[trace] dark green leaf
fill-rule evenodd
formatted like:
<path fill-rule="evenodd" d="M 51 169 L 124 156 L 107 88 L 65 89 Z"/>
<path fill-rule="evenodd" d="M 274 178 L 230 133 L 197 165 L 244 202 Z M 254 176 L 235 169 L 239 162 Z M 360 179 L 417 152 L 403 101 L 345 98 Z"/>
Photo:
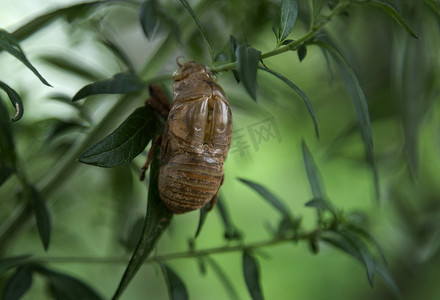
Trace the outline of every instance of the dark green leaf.
<path fill-rule="evenodd" d="M 183 282 L 179 277 L 169 266 L 165 264 L 161 264 L 164 275 L 168 289 L 170 298 L 172 300 L 184 300 L 189 299 L 187 290 Z"/>
<path fill-rule="evenodd" d="M 307 49 L 306 45 L 303 44 L 299 46 L 297 51 L 299 60 L 301 63 L 306 56 L 307 54 Z"/>
<path fill-rule="evenodd" d="M 319 126 L 315 111 L 314 112 L 313 106 L 306 94 L 296 85 L 294 83 L 284 76 L 277 72 L 267 68 L 259 68 L 266 71 L 272 74 L 280 79 L 285 83 L 297 93 L 300 95 L 300 96 L 304 101 L 306 105 L 310 115 L 311 116 L 314 123 L 315 131 L 317 137 L 319 137 Z"/>
<path fill-rule="evenodd" d="M 319 198 L 314 198 L 306 203 L 305 206 L 309 207 L 313 207 L 319 209 L 323 211 L 327 211 L 326 210 L 330 212 L 335 216 L 339 215 L 339 213 L 337 209 L 329 202 L 323 199 Z"/>
<path fill-rule="evenodd" d="M 10 100 L 16 111 L 14 116 L 13 116 L 11 120 L 13 121 L 17 121 L 21 119 L 23 115 L 24 111 L 24 109 L 22 101 L 20 95 L 14 90 L 6 84 L 4 82 L 0 81 L 0 88 L 4 90 L 7 94 Z"/>
<path fill-rule="evenodd" d="M 259 184 L 253 182 L 245 179 L 239 178 L 238 177 L 239 180 L 253 189 L 257 192 L 266 200 L 276 209 L 281 213 L 283 217 L 290 218 L 290 214 L 289 210 L 281 200 L 264 187 Z"/>
<path fill-rule="evenodd" d="M 49 141 L 67 132 L 76 130 L 77 131 L 87 128 L 88 127 L 84 125 L 80 122 L 76 121 L 70 121 L 56 120 L 51 129 L 46 139 Z"/>
<path fill-rule="evenodd" d="M 213 48 L 208 39 L 206 33 L 201 24 L 197 16 L 190 5 L 186 0 L 179 0 L 191 16 L 195 22 L 200 32 L 207 44 L 208 45 L 212 61 L 214 58 L 215 57 Z"/>
<path fill-rule="evenodd" d="M 255 258 L 246 251 L 244 251 L 242 260 L 243 264 L 243 272 L 245 281 L 249 292 L 253 300 L 260 300 L 264 299 L 262 291 L 260 284 L 260 280 L 259 267 L 257 262 Z"/>
<path fill-rule="evenodd" d="M 230 35 L 231 53 L 232 61 L 236 61 L 237 59 L 236 55 L 236 51 L 239 45 L 239 44 L 235 37 L 231 35 Z M 233 70 L 233 73 L 235 78 L 238 84 L 239 82 L 240 84 L 240 78 L 239 74 L 237 70 Z"/>
<path fill-rule="evenodd" d="M 232 222 L 228 212 L 224 203 L 220 196 L 218 196 L 216 207 L 217 208 L 219 212 L 225 228 L 225 232 L 224 237 L 228 240 L 237 240 L 241 239 L 241 234 L 235 227 Z"/>
<path fill-rule="evenodd" d="M 303 140 L 302 144 L 303 158 L 306 171 L 309 182 L 312 192 L 314 198 L 319 199 L 325 199 L 325 191 L 323 187 L 320 175 L 315 163 L 312 155 L 305 142 Z"/>
<path fill-rule="evenodd" d="M 21 265 L 25 263 L 31 256 L 32 255 L 24 255 L 20 256 L 12 257 L 1 260 L 0 261 L 0 275 L 4 273 L 10 269 Z"/>
<path fill-rule="evenodd" d="M 75 58 L 58 55 L 57 56 L 53 55 L 46 54 L 39 57 L 42 61 L 58 68 L 64 72 L 68 72 L 72 74 L 83 78 L 91 81 L 95 81 L 99 79 L 102 75 L 92 70 L 89 66 L 85 66 Z"/>
<path fill-rule="evenodd" d="M 432 10 L 437 16 L 439 19 L 440 17 L 440 4 L 436 3 L 435 0 L 424 0 L 424 3 L 429 6 Z"/>
<path fill-rule="evenodd" d="M 104 1 L 100 0 L 100 1 L 91 2 L 76 4 L 72 6 L 67 7 L 58 9 L 37 17 L 29 22 L 22 26 L 12 33 L 13 37 L 18 41 L 23 40 L 35 33 L 39 31 L 43 28 L 48 25 L 52 22 L 61 17 L 70 17 L 70 21 L 74 17 L 81 17 L 78 13 L 80 11 L 93 8 L 98 5 L 102 4 L 111 3 L 111 2 L 116 3 L 118 2 L 112 0 Z"/>
<path fill-rule="evenodd" d="M 280 33 L 279 35 L 280 39 L 279 43 L 283 42 L 292 31 L 296 22 L 296 21 L 298 14 L 298 7 L 297 0 L 282 0 L 281 3 L 281 8 L 280 29 Z"/>
<path fill-rule="evenodd" d="M 131 281 L 141 266 L 144 261 L 154 249 L 155 246 L 161 235 L 166 229 L 170 223 L 173 215 L 171 211 L 164 205 L 159 196 L 158 185 L 159 162 L 158 157 L 159 151 L 156 149 L 156 155 L 150 167 L 150 178 L 148 196 L 147 212 L 142 234 L 142 235 L 120 282 L 116 292 L 112 299 L 118 299 Z"/>
<path fill-rule="evenodd" d="M 11 168 L 5 167 L 0 166 L 0 187 L 14 172 L 15 171 Z"/>
<path fill-rule="evenodd" d="M 200 233 L 206 219 L 207 214 L 212 206 L 211 202 L 209 202 L 201 209 L 200 210 L 200 215 L 198 227 L 195 236 L 196 239 Z"/>
<path fill-rule="evenodd" d="M 353 235 L 348 233 L 334 232 L 332 234 L 328 233 L 320 235 L 320 239 L 342 250 L 358 260 L 364 264 L 368 279 L 371 286 L 373 286 L 374 280 L 375 267 L 376 265 L 374 260 L 368 249 L 364 243 L 360 239 Z"/>
<path fill-rule="evenodd" d="M 244 44 L 238 46 L 235 52 L 236 57 L 238 65 L 238 71 L 240 80 L 244 84 L 246 89 L 250 95 L 254 100 L 256 99 L 257 81 L 257 75 L 258 65 L 260 60 L 261 52 Z"/>
<path fill-rule="evenodd" d="M 151 39 L 155 31 L 158 22 L 156 10 L 156 6 L 157 4 L 155 0 L 147 0 L 141 5 L 139 13 L 139 20 L 142 28 L 145 35 L 148 39 Z"/>
<path fill-rule="evenodd" d="M 17 41 L 11 34 L 4 30 L 0 29 L 0 50 L 4 50 L 11 54 L 19 60 L 35 74 L 41 81 L 43 83 L 48 86 L 51 86 L 41 75 L 29 61 L 25 55 Z"/>
<path fill-rule="evenodd" d="M 349 88 L 352 95 L 351 99 L 356 112 L 361 135 L 365 148 L 367 160 L 373 172 L 373 176 L 377 197 L 379 200 L 379 183 L 373 150 L 373 140 L 371 126 L 371 122 L 367 102 L 365 96 L 358 79 L 354 71 L 339 51 L 328 43 L 321 41 L 312 42 L 330 52 L 345 72 L 347 82 L 349 83 Z"/>
<path fill-rule="evenodd" d="M 32 283 L 32 274 L 27 266 L 20 266 L 17 270 L 8 280 L 4 287 L 2 300 L 17 300 L 21 298 L 29 289 Z"/>
<path fill-rule="evenodd" d="M 238 300 L 240 298 L 239 297 L 234 287 L 231 282 L 231 281 L 218 264 L 211 258 L 206 256 L 205 260 L 206 260 L 225 288 L 228 294 L 228 299 Z"/>
<path fill-rule="evenodd" d="M 51 226 L 49 213 L 45 201 L 41 197 L 40 193 L 32 186 L 31 193 L 32 201 L 35 215 L 36 219 L 37 227 L 41 241 L 42 241 L 44 248 L 47 252 L 49 246 L 51 231 Z"/>
<path fill-rule="evenodd" d="M 87 300 L 103 300 L 104 298 L 100 295 L 86 283 L 74 277 L 48 269 L 42 266 L 35 266 L 34 270 L 47 278 L 49 282 L 50 290 L 55 300 L 76 300 L 80 299 Z"/>
<path fill-rule="evenodd" d="M 5 177 L 7 173 L 7 169 L 11 169 L 15 170 L 16 159 L 15 148 L 13 138 L 11 131 L 11 125 L 9 119 L 8 113 L 0 98 L 0 166 L 6 169 L 4 171 Z"/>
<path fill-rule="evenodd" d="M 148 105 L 137 109 L 116 129 L 109 135 L 101 141 L 84 152 L 79 158 L 80 162 L 102 167 L 113 167 L 129 162 L 144 150 L 148 143 L 156 134 L 156 121 L 152 109 Z"/>
<path fill-rule="evenodd" d="M 377 0 L 369 0 L 365 1 L 361 1 L 357 2 L 356 3 L 374 6 L 379 8 L 389 15 L 392 18 L 400 25 L 412 36 L 417 39 L 419 39 L 419 37 L 414 33 L 406 22 L 405 20 L 394 7 L 387 3 L 383 1 Z"/>
<path fill-rule="evenodd" d="M 123 245 L 125 246 L 127 250 L 132 251 L 134 251 L 139 240 L 142 234 L 143 228 L 145 221 L 145 217 L 141 216 L 133 223 L 127 235 L 122 241 Z"/>
<path fill-rule="evenodd" d="M 379 264 L 376 264 L 375 268 L 376 272 L 382 279 L 384 283 L 389 290 L 391 292 L 392 292 L 396 299 L 402 299 L 402 295 L 397 284 L 392 276 L 387 269 L 383 266 Z"/>
<path fill-rule="evenodd" d="M 72 99 L 72 101 L 77 101 L 91 95 L 102 94 L 122 94 L 134 92 L 139 91 L 145 88 L 144 84 L 137 76 L 130 74 L 121 73 L 116 75 L 109 79 L 97 81 L 91 84 L 87 85 L 78 91 L 76 95 Z"/>

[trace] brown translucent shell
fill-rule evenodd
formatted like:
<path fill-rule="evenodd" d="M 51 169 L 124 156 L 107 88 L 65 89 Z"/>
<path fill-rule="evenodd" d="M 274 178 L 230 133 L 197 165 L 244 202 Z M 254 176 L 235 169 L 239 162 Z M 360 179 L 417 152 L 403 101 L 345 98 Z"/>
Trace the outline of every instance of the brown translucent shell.
<path fill-rule="evenodd" d="M 161 151 L 161 166 L 159 174 L 159 193 L 162 200 L 171 211 L 178 214 L 201 208 L 210 201 L 214 203 L 223 180 L 223 165 L 230 147 L 232 132 L 232 116 L 228 101 L 221 87 L 215 82 L 212 73 L 204 65 L 193 62 L 189 62 L 182 65 L 178 71 L 173 75 L 174 80 L 173 89 L 173 103 L 167 119 L 165 130 L 162 138 Z"/>

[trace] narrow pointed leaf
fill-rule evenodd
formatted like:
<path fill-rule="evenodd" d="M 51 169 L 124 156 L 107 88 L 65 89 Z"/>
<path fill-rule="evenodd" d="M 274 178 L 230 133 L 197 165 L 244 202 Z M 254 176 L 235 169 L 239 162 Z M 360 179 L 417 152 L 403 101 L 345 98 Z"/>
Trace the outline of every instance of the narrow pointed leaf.
<path fill-rule="evenodd" d="M 266 200 L 276 209 L 281 213 L 283 217 L 290 218 L 290 214 L 289 210 L 281 200 L 268 190 L 264 187 L 261 185 L 245 179 L 239 178 L 238 177 L 239 180 L 250 187 L 257 192 Z"/>
<path fill-rule="evenodd" d="M 139 13 L 139 21 L 145 35 L 148 39 L 151 39 L 155 31 L 158 22 L 156 10 L 156 6 L 157 4 L 155 0 L 148 0 L 144 1 L 140 8 Z"/>
<path fill-rule="evenodd" d="M 32 255 L 21 255 L 23 256 L 18 256 L 6 258 L 7 259 L 0 260 L 0 275 L 4 273 L 10 269 L 21 265 L 25 263 L 31 256 Z"/>
<path fill-rule="evenodd" d="M 235 37 L 231 35 L 230 35 L 231 53 L 232 61 L 237 61 L 236 53 L 237 47 L 238 49 L 239 44 Z M 237 83 L 240 83 L 240 78 L 239 74 L 237 70 L 233 70 L 234 78 L 235 78 Z"/>
<path fill-rule="evenodd" d="M 301 62 L 303 61 L 307 54 L 307 47 L 303 44 L 299 46 L 297 51 L 299 60 Z"/>
<path fill-rule="evenodd" d="M 0 82 L 0 88 L 4 90 L 7 94 L 10 100 L 16 111 L 14 116 L 12 117 L 11 121 L 17 121 L 21 119 L 23 115 L 24 111 L 24 109 L 22 101 L 20 96 L 15 90 L 10 87 L 5 83 L 1 81 Z"/>
<path fill-rule="evenodd" d="M 115 300 L 119 298 L 127 287 L 145 260 L 154 249 L 160 237 L 170 223 L 173 215 L 171 211 L 164 205 L 159 196 L 158 185 L 159 161 L 157 157 L 160 151 L 156 151 L 156 156 L 153 160 L 150 169 L 150 178 L 148 196 L 147 212 L 142 234 L 134 252 L 116 291 L 112 299 Z"/>
<path fill-rule="evenodd" d="M 379 183 L 377 169 L 376 167 L 373 149 L 373 141 L 370 116 L 369 114 L 368 105 L 365 96 L 358 79 L 354 71 L 347 62 L 341 53 L 335 48 L 326 42 L 320 41 L 315 41 L 313 43 L 328 51 L 337 61 L 344 72 L 346 80 L 349 84 L 348 86 L 352 95 L 352 102 L 355 109 L 361 135 L 364 144 L 366 156 L 366 159 L 372 169 L 374 184 L 376 191 L 376 196 L 378 200 L 380 198 L 379 191 Z"/>
<path fill-rule="evenodd" d="M 33 19 L 16 30 L 11 34 L 17 41 L 21 41 L 25 39 L 35 33 L 39 31 L 54 21 L 61 17 L 69 17 L 71 22 L 73 17 L 80 17 L 79 11 L 84 11 L 84 9 L 90 9 L 95 7 L 101 4 L 114 3 L 118 2 L 110 0 L 105 1 L 101 0 L 97 1 L 77 4 L 70 6 L 62 8 L 57 9 L 39 16 Z"/>
<path fill-rule="evenodd" d="M 4 167 L 0 166 L 0 186 L 6 181 L 7 181 L 10 176 L 14 173 L 14 170 L 12 168 Z"/>
<path fill-rule="evenodd" d="M 277 72 L 267 68 L 259 68 L 266 71 L 272 74 L 283 81 L 285 83 L 297 93 L 298 93 L 303 100 L 306 105 L 310 115 L 314 123 L 315 131 L 317 137 L 319 137 L 319 126 L 318 122 L 317 117 L 312 104 L 308 97 L 300 88 L 287 78 L 281 74 Z"/>
<path fill-rule="evenodd" d="M 210 43 L 206 33 L 199 20 L 197 16 L 188 2 L 189 1 L 183 0 L 179 0 L 191 16 L 196 24 L 199 30 L 207 44 L 210 52 L 211 58 L 213 61 L 215 56 L 214 54 L 214 51 L 212 46 Z"/>
<path fill-rule="evenodd" d="M 41 75 L 37 70 L 30 62 L 25 55 L 19 44 L 11 34 L 4 30 L 0 29 L 0 50 L 4 50 L 11 54 L 19 60 L 35 74 L 41 81 L 43 83 L 48 86 L 51 86 Z"/>
<path fill-rule="evenodd" d="M 17 269 L 17 271 L 9 278 L 4 287 L 2 298 L 4 300 L 17 300 L 21 298 L 28 291 L 31 286 L 32 282 L 32 274 L 27 266 L 22 266 Z"/>
<path fill-rule="evenodd" d="M 412 36 L 417 39 L 419 39 L 419 38 L 409 26 L 406 22 L 404 18 L 402 16 L 394 7 L 387 3 L 383 1 L 377 0 L 369 0 L 365 1 L 361 1 L 356 3 L 367 5 L 374 6 L 379 8 L 389 15 L 392 18 L 400 25 Z"/>
<path fill-rule="evenodd" d="M 49 212 L 47 208 L 46 203 L 41 197 L 40 193 L 33 187 L 31 189 L 31 194 L 34 211 L 36 219 L 37 227 L 41 241 L 46 252 L 49 246 L 51 231 L 51 225 Z"/>
<path fill-rule="evenodd" d="M 303 140 L 302 144 L 303 158 L 306 171 L 309 182 L 312 192 L 314 198 L 319 199 L 325 199 L 325 192 L 319 172 L 312 155 L 305 142 Z"/>
<path fill-rule="evenodd" d="M 209 257 L 204 258 L 208 263 L 213 271 L 217 276 L 225 288 L 228 294 L 228 299 L 237 300 L 239 299 L 239 297 L 236 290 L 233 285 L 231 281 L 221 268 L 215 261 L 215 260 Z"/>
<path fill-rule="evenodd" d="M 243 44 L 238 46 L 235 53 L 238 65 L 238 72 L 240 80 L 244 85 L 246 89 L 250 95 L 254 100 L 256 99 L 257 81 L 257 73 L 259 61 L 261 56 L 261 52 L 253 48 Z"/>
<path fill-rule="evenodd" d="M 233 224 L 230 217 L 227 209 L 221 197 L 218 196 L 217 202 L 215 207 L 217 208 L 219 212 L 225 228 L 225 232 L 224 235 L 225 239 L 230 240 L 236 240 L 241 239 L 241 234 L 236 228 Z"/>
<path fill-rule="evenodd" d="M 247 252 L 245 250 L 242 257 L 243 269 L 244 278 L 249 292 L 253 300 L 260 300 L 264 299 L 262 291 L 260 284 L 260 273 L 258 264 L 255 258 Z"/>
<path fill-rule="evenodd" d="M 95 300 L 103 300 L 104 298 L 100 295 L 91 287 L 86 283 L 72 276 L 51 270 L 45 267 L 41 266 L 34 266 L 34 270 L 47 278 L 49 282 L 50 290 L 55 300 L 76 300 L 80 299 Z"/>
<path fill-rule="evenodd" d="M 145 88 L 144 84 L 137 76 L 130 74 L 121 73 L 116 75 L 109 79 L 97 81 L 91 84 L 87 85 L 78 91 L 76 95 L 72 99 L 72 101 L 77 101 L 91 95 L 102 94 L 124 94 L 139 91 Z"/>
<path fill-rule="evenodd" d="M 282 0 L 281 3 L 281 9 L 280 28 L 280 32 L 279 36 L 280 38 L 280 42 L 283 42 L 292 31 L 296 22 L 296 21 L 298 14 L 298 5 L 297 0 Z"/>
<path fill-rule="evenodd" d="M 200 215 L 198 227 L 196 231 L 195 238 L 197 238 L 200 233 L 203 226 L 205 222 L 208 211 L 209 213 L 209 208 L 210 210 L 212 204 L 209 202 L 201 209 L 200 210 Z"/>
<path fill-rule="evenodd" d="M 377 264 L 376 265 L 376 273 L 380 276 L 382 280 L 385 285 L 389 290 L 396 298 L 397 299 L 401 299 L 403 298 L 400 290 L 397 284 L 392 276 L 388 270 L 383 265 Z"/>
<path fill-rule="evenodd" d="M 101 41 L 100 42 L 110 50 L 127 68 L 128 69 L 128 73 L 134 74 L 136 71 L 136 69 L 131 60 L 125 51 L 117 44 L 108 39 L 103 38 L 99 40 Z"/>
<path fill-rule="evenodd" d="M 323 211 L 327 211 L 326 210 L 330 212 L 335 216 L 337 216 L 339 213 L 337 209 L 329 202 L 323 199 L 319 198 L 314 198 L 306 203 L 305 206 L 308 207 L 313 207 L 319 209 Z"/>
<path fill-rule="evenodd" d="M 67 57 L 59 55 L 53 55 L 47 54 L 39 57 L 39 59 L 46 63 L 58 68 L 64 72 L 67 73 L 67 72 L 90 81 L 95 81 L 99 79 L 102 75 L 98 73 L 93 70 L 88 66 L 82 64 L 76 59 L 72 57 Z"/>
<path fill-rule="evenodd" d="M 8 170 L 16 170 L 16 156 L 14 142 L 13 137 L 11 131 L 11 125 L 9 121 L 9 117 L 6 108 L 0 98 L 0 167 L 4 168 L 3 173 L 5 178 L 7 178 Z"/>
<path fill-rule="evenodd" d="M 363 242 L 354 236 L 343 233 L 337 232 L 328 233 L 322 234 L 319 238 L 324 241 L 340 249 L 358 260 L 363 263 L 365 268 L 368 280 L 371 286 L 373 286 L 375 269 L 376 264 L 372 256 Z"/>
<path fill-rule="evenodd" d="M 148 143 L 156 134 L 156 121 L 152 109 L 148 105 L 137 109 L 115 130 L 101 141 L 87 150 L 79 157 L 79 161 L 85 163 L 101 167 L 113 167 L 129 162 L 144 150 Z"/>
<path fill-rule="evenodd" d="M 169 293 L 170 299 L 173 300 L 184 300 L 189 299 L 187 290 L 183 282 L 179 277 L 168 265 L 164 264 L 162 264 L 162 268 L 166 281 Z"/>

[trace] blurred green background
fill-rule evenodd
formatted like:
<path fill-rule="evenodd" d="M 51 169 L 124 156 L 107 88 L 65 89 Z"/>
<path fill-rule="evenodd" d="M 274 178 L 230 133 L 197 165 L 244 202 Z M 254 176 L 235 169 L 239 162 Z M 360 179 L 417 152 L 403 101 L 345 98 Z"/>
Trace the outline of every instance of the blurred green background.
<path fill-rule="evenodd" d="M 381 10 L 373 7 L 355 6 L 329 23 L 324 29 L 357 74 L 369 105 L 374 141 L 374 151 L 379 178 L 380 200 L 376 199 L 372 172 L 365 160 L 364 150 L 347 86 L 337 64 L 327 62 L 319 47 L 308 46 L 306 58 L 300 63 L 297 53 L 292 51 L 264 60 L 265 65 L 289 78 L 305 92 L 313 103 L 320 126 L 320 138 L 316 139 L 312 121 L 301 98 L 283 82 L 267 73 L 258 72 L 258 101 L 253 101 L 241 84 L 237 85 L 232 72 L 220 73 L 217 78 L 232 104 L 234 123 L 233 145 L 225 164 L 225 181 L 221 189 L 221 196 L 235 225 L 242 232 L 244 244 L 272 238 L 268 228 L 275 228 L 280 218 L 277 212 L 257 194 L 239 181 L 239 177 L 260 183 L 284 201 L 296 217 L 301 217 L 306 229 L 315 226 L 315 212 L 304 205 L 312 196 L 302 160 L 301 143 L 305 141 L 313 154 L 329 198 L 335 206 L 346 212 L 357 211 L 366 215 L 368 227 L 382 246 L 388 261 L 388 267 L 401 291 L 403 299 L 439 299 L 440 288 L 437 282 L 440 275 L 440 190 L 439 127 L 440 17 L 429 3 L 439 6 L 437 1 L 387 1 L 394 5 L 421 39 L 417 41 Z M 144 81 L 176 70 L 175 57 L 180 56 L 210 64 L 205 42 L 179 1 L 160 1 L 172 22 L 157 29 L 154 38 L 147 40 L 137 20 L 138 3 L 120 1 L 79 15 L 70 22 L 60 18 L 23 41 L 21 45 L 29 59 L 54 88 L 46 87 L 16 59 L 4 52 L 0 52 L 0 79 L 15 88 L 23 98 L 26 113 L 21 121 L 12 124 L 13 134 L 22 165 L 30 179 L 39 187 L 43 187 L 77 146 L 106 115 L 121 97 L 117 95 L 94 96 L 80 102 L 80 108 L 55 100 L 53 96 L 72 97 L 81 87 L 95 80 L 108 78 L 128 68 L 100 41 L 105 39 L 121 48 Z M 106 298 L 110 298 L 117 286 L 131 253 L 121 242 L 128 240 L 133 227 L 145 214 L 147 195 L 146 184 L 138 182 L 137 175 L 146 155 L 139 155 L 130 166 L 104 169 L 73 162 L 71 169 L 48 200 L 53 229 L 49 251 L 43 251 L 33 220 L 9 241 L 4 257 L 26 254 L 47 261 L 49 266 L 85 281 Z M 322 243 L 318 255 L 311 254 L 307 243 L 282 243 L 262 249 L 259 258 L 262 289 L 267 299 L 391 299 L 391 295 L 378 277 L 373 288 L 369 286 L 363 266 L 343 252 Z M 232 35 L 264 53 L 274 48 L 276 42 L 271 29 L 279 17 L 279 1 L 201 1 L 190 1 L 207 32 L 216 53 L 230 51 L 229 36 Z M 229 295 L 211 268 L 203 275 L 195 259 L 177 259 L 168 262 L 186 284 L 191 299 L 228 299 Z M 0 5 L 0 27 L 11 32 L 35 17 L 78 1 L 18 0 L 13 2 L 1 0 Z M 188 239 L 193 237 L 199 221 L 199 212 L 176 216 L 157 246 L 157 255 L 188 251 Z M 167 290 L 157 264 L 145 264 L 121 299 L 167 299 Z M 249 299 L 241 268 L 241 252 L 211 255 L 230 279 L 240 299 Z M 196 241 L 197 250 L 225 246 L 223 222 L 215 208 L 208 216 L 205 226 Z M 5 226 L 20 206 L 18 180 L 12 177 L 0 187 L 0 225 Z M 90 143 L 96 143 L 120 124 L 134 108 L 141 106 L 149 94 L 145 91 L 127 99 L 127 104 L 107 122 Z M 296 39 L 308 32 L 308 1 L 299 1 L 299 19 L 290 38 Z M 22 299 L 48 299 L 43 279 L 35 277 L 30 291 Z M 51 137 L 61 120 L 81 125 Z M 79 76 L 67 70 L 65 61 L 89 71 L 88 76 Z M 268 133 L 256 142 L 251 135 L 257 133 Z M 13 112 L 4 93 L 0 92 L 3 103 Z M 171 95 L 171 80 L 162 82 Z M 326 0 L 322 14 L 328 13 Z M 180 42 L 174 33 L 180 30 Z"/>

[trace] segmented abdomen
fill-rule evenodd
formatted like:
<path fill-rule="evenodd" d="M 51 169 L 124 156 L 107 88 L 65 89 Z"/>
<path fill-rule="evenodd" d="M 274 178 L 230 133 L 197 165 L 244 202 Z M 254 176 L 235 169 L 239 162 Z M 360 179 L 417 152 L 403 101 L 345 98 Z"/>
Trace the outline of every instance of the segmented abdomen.
<path fill-rule="evenodd" d="M 203 207 L 206 203 L 210 201 L 217 192 L 221 184 L 223 173 L 223 167 L 222 163 L 210 158 L 207 158 L 201 155 L 190 155 L 183 153 L 174 157 L 165 165 L 160 169 L 159 178 L 159 182 L 161 182 L 160 196 L 162 200 L 169 209 L 175 213 L 183 213 Z"/>

